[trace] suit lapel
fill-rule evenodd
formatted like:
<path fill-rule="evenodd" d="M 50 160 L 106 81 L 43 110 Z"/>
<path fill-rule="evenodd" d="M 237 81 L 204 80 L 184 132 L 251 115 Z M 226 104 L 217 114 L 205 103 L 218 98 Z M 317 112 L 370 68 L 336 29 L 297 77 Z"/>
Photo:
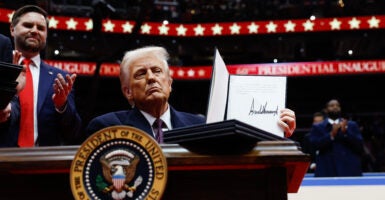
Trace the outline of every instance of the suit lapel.
<path fill-rule="evenodd" d="M 38 114 L 41 109 L 43 104 L 46 99 L 48 94 L 50 94 L 49 90 L 50 91 L 51 91 L 53 86 L 53 83 L 55 76 L 53 72 L 47 65 L 42 62 L 41 61 L 40 67 L 40 71 L 38 95 L 37 110 L 37 112 Z M 51 99 L 51 97 L 48 98 Z"/>
<path fill-rule="evenodd" d="M 172 123 L 173 128 L 177 128 L 186 126 L 186 123 L 183 122 L 184 117 L 180 115 L 174 108 L 170 106 L 171 123 Z"/>
<path fill-rule="evenodd" d="M 123 124 L 131 126 L 133 126 L 146 132 L 151 135 L 153 135 L 153 132 L 151 126 L 144 116 L 143 115 L 137 108 L 133 108 L 126 120 L 122 122 L 124 123 Z"/>

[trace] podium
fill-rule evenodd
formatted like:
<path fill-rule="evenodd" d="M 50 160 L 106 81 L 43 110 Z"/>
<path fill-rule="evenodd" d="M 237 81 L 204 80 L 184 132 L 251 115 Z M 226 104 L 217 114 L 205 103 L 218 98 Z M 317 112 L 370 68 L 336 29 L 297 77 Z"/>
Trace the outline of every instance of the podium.
<path fill-rule="evenodd" d="M 292 141 L 287 140 L 283 141 L 259 141 L 250 152 L 239 155 L 206 155 L 193 153 L 176 144 L 162 144 L 162 150 L 167 159 L 168 169 L 168 178 L 163 200 L 232 200 L 236 199 L 249 200 L 253 199 L 280 200 L 287 199 L 287 193 L 296 193 L 308 168 L 310 161 L 309 155 L 302 153 L 296 143 Z M 62 146 L 56 147 L 16 148 L 0 148 L 0 178 L 2 182 L 0 189 L 0 199 L 10 199 L 14 200 L 31 198 L 43 200 L 48 199 L 64 200 L 73 199 L 70 184 L 69 169 L 79 146 Z"/>

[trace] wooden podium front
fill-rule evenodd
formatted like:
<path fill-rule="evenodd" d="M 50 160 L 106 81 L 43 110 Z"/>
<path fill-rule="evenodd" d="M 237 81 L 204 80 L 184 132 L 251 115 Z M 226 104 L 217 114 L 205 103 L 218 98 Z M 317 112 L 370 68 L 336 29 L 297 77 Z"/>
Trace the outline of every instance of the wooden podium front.
<path fill-rule="evenodd" d="M 203 155 L 192 153 L 179 145 L 167 144 L 161 146 L 167 159 L 169 173 L 165 192 L 162 199 L 167 200 L 232 200 L 236 199 L 249 200 L 261 199 L 272 200 L 280 200 L 287 199 L 287 193 L 296 193 L 298 190 L 310 163 L 310 157 L 306 154 L 302 153 L 296 144 L 291 141 L 260 141 L 250 153 L 239 155 Z M 17 148 L 0 148 L 0 176 L 2 183 L 0 189 L 0 199 L 5 200 L 29 199 L 50 200 L 66 200 L 73 199 L 70 184 L 69 169 L 79 146 L 63 146 L 57 147 Z"/>

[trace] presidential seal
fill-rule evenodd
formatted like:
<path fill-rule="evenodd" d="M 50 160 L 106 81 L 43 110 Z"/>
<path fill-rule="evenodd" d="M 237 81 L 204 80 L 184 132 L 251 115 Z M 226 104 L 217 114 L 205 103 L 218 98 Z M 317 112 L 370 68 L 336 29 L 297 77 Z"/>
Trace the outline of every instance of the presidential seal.
<path fill-rule="evenodd" d="M 167 182 L 167 166 L 166 159 L 159 144 L 150 136 L 142 130 L 128 126 L 110 126 L 95 133 L 86 140 L 79 148 L 72 162 L 70 170 L 70 179 L 72 194 L 76 200 L 138 200 L 145 199 L 154 200 L 161 199 Z"/>

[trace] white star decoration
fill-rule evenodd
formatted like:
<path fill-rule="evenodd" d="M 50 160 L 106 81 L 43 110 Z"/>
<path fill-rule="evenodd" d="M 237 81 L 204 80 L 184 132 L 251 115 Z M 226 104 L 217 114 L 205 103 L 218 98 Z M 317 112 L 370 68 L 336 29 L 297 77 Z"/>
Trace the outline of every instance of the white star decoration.
<path fill-rule="evenodd" d="M 243 22 L 228 22 L 220 23 L 212 22 L 212 24 L 191 24 L 187 25 L 183 24 L 174 24 L 150 23 L 144 22 L 140 28 L 140 34 L 165 35 L 174 34 L 178 36 L 199 36 L 222 35 L 256 34 L 260 33 L 259 29 L 262 23 L 264 25 L 262 33 L 273 34 L 280 32 L 285 32 L 330 31 L 337 30 L 337 31 L 349 29 L 350 30 L 373 29 L 383 29 L 385 25 L 381 22 L 383 16 L 372 15 L 374 16 L 361 16 L 341 17 L 318 19 L 293 19 L 284 21 L 282 20 L 257 21 Z M 92 18 L 61 17 L 57 16 L 48 16 L 48 28 L 55 29 L 62 29 L 78 31 L 91 31 L 94 27 Z M 103 19 L 103 32 L 110 32 L 131 33 L 135 27 L 135 22 L 122 20 L 113 20 Z M 0 21 L 6 22 L 7 21 L 11 22 L 14 11 L 0 8 Z M 151 30 L 154 28 L 158 30 L 158 31 Z"/>
<path fill-rule="evenodd" d="M 183 25 L 179 25 L 176 29 L 177 31 L 177 35 L 180 36 L 185 36 L 186 35 L 187 27 L 186 29 Z"/>
<path fill-rule="evenodd" d="M 304 24 L 303 22 L 304 31 L 312 31 L 313 29 L 314 23 L 309 20 L 307 20 Z"/>
<path fill-rule="evenodd" d="M 130 24 L 131 23 L 127 21 L 127 22 L 122 25 L 123 32 L 126 33 L 131 33 L 133 28 L 133 26 L 134 25 Z"/>
<path fill-rule="evenodd" d="M 141 28 L 141 33 L 146 34 L 150 34 L 151 26 L 150 26 L 146 23 L 142 25 Z"/>
<path fill-rule="evenodd" d="M 350 24 L 350 28 L 353 29 L 359 29 L 359 28 L 361 21 L 356 19 L 354 16 L 348 23 Z"/>
<path fill-rule="evenodd" d="M 78 22 L 73 19 L 75 18 L 69 18 L 71 19 L 66 21 L 67 27 L 68 30 L 73 29 L 75 30 L 78 23 Z"/>
<path fill-rule="evenodd" d="M 205 75 L 205 71 L 202 69 L 198 71 L 198 76 L 204 77 L 203 76 Z"/>
<path fill-rule="evenodd" d="M 253 21 L 251 24 L 247 26 L 249 30 L 250 35 L 252 33 L 258 33 L 258 31 L 259 25 L 256 25 Z"/>
<path fill-rule="evenodd" d="M 93 23 L 92 19 L 90 19 L 86 22 L 85 23 L 86 30 L 92 30 L 93 28 Z"/>
<path fill-rule="evenodd" d="M 221 35 L 222 33 L 222 31 L 223 27 L 218 24 L 214 24 L 216 25 L 211 28 L 213 33 L 213 35 Z"/>
<path fill-rule="evenodd" d="M 241 27 L 236 23 L 233 23 L 231 27 L 230 25 L 231 34 L 239 34 L 240 32 Z"/>
<path fill-rule="evenodd" d="M 201 35 L 203 36 L 205 28 L 200 25 L 199 23 L 194 29 L 194 31 L 196 36 Z"/>
<path fill-rule="evenodd" d="M 7 15 L 9 23 L 10 22 L 11 22 L 14 12 L 15 11 L 12 12 Z"/>
<path fill-rule="evenodd" d="M 193 69 L 189 69 L 187 72 L 187 76 L 190 77 L 194 77 L 195 75 L 195 71 Z"/>
<path fill-rule="evenodd" d="M 371 19 L 370 19 L 367 21 L 369 25 L 369 28 L 379 28 L 379 26 L 380 20 L 378 19 L 374 16 L 372 16 Z"/>
<path fill-rule="evenodd" d="M 340 21 L 335 18 L 330 22 L 329 23 L 332 31 L 333 30 L 340 30 L 341 21 Z"/>
<path fill-rule="evenodd" d="M 182 69 L 180 69 L 177 71 L 177 75 L 180 77 L 183 77 L 185 73 Z"/>
<path fill-rule="evenodd" d="M 161 35 L 168 35 L 169 28 L 166 24 L 162 24 L 162 25 L 158 27 L 159 33 Z"/>
<path fill-rule="evenodd" d="M 104 31 L 107 32 L 114 32 L 114 30 L 115 24 L 113 23 L 109 20 L 107 22 L 103 24 L 104 28 Z"/>
<path fill-rule="evenodd" d="M 293 21 L 289 20 L 288 22 L 284 24 L 286 31 L 287 32 L 294 32 L 295 31 L 295 27 L 297 25 L 294 23 L 291 22 Z"/>
<path fill-rule="evenodd" d="M 172 67 L 171 69 L 170 67 L 170 74 L 173 78 L 176 73 L 176 77 L 179 78 L 187 78 L 185 77 L 194 78 L 205 77 L 206 75 L 206 71 L 203 69 L 196 69 L 192 68 L 188 69 L 178 67 L 176 68 Z"/>
<path fill-rule="evenodd" d="M 277 25 L 271 21 L 270 20 L 269 24 L 266 25 L 266 28 L 268 33 L 272 32 L 276 32 Z"/>
<path fill-rule="evenodd" d="M 59 21 L 57 20 L 53 17 L 52 17 L 50 18 L 49 19 L 49 28 L 57 29 L 57 24 L 58 26 Z"/>

